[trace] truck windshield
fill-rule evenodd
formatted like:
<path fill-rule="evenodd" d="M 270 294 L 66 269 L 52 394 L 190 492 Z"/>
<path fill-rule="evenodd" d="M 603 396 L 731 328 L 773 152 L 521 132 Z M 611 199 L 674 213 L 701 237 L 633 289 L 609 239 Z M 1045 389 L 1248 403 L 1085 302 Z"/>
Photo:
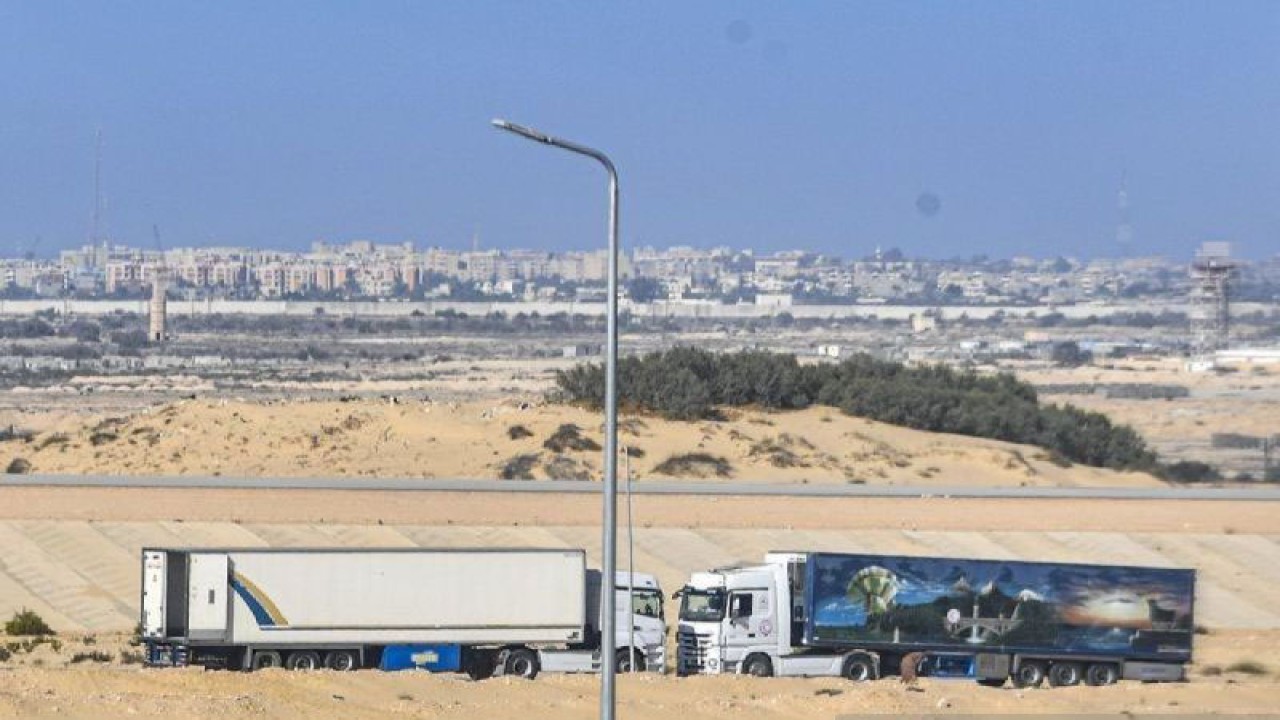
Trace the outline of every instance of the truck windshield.
<path fill-rule="evenodd" d="M 682 601 L 680 619 L 690 621 L 719 621 L 723 619 L 724 609 L 724 590 L 701 590 L 686 588 L 682 594 Z"/>
<path fill-rule="evenodd" d="M 634 611 L 636 615 L 659 619 L 663 619 L 663 600 L 661 592 L 657 590 L 641 589 L 633 589 L 633 598 Z"/>

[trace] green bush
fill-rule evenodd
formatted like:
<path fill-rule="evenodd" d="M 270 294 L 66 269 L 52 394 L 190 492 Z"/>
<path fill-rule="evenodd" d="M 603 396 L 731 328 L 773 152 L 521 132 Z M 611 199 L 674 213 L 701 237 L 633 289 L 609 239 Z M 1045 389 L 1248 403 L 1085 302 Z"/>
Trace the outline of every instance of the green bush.
<path fill-rule="evenodd" d="M 1171 482 L 1191 483 L 1202 482 L 1214 482 L 1222 479 L 1220 473 L 1213 467 L 1203 462 L 1197 461 L 1180 461 L 1165 465 L 1161 468 L 1159 473 L 1162 478 Z"/>
<path fill-rule="evenodd" d="M 619 402 L 629 410 L 655 413 L 669 419 L 686 420 L 714 418 L 717 406 L 757 406 L 768 409 L 800 409 L 815 404 L 840 408 L 846 414 L 928 431 L 960 434 L 1041 446 L 1066 461 L 1124 470 L 1156 470 L 1156 457 L 1132 428 L 1114 425 L 1105 415 L 1069 406 L 1041 405 L 1034 387 L 1008 374 L 984 375 L 938 365 L 912 366 L 878 360 L 862 353 L 838 364 L 800 365 L 795 356 L 756 351 L 717 354 L 691 347 L 679 347 L 619 361 Z M 557 372 L 557 390 L 552 399 L 600 408 L 604 399 L 604 368 L 597 364 L 584 364 Z"/>
<path fill-rule="evenodd" d="M 40 616 L 33 611 L 25 609 L 14 613 L 13 617 L 4 626 L 5 633 L 12 636 L 40 636 L 55 635 L 54 631 L 50 628 Z"/>

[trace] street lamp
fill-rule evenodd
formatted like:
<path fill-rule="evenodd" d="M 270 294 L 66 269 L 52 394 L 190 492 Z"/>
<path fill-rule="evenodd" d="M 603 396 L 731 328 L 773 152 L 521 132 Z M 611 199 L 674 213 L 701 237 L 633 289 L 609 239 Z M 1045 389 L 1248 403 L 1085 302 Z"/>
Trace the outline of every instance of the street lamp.
<path fill-rule="evenodd" d="M 496 118 L 491 123 L 496 127 L 534 141 L 593 158 L 605 167 L 609 177 L 609 222 L 605 413 L 605 426 L 602 561 L 601 643 L 602 687 L 600 713 L 602 720 L 613 720 L 615 715 L 616 635 L 616 577 L 617 415 L 617 373 L 618 263 L 619 193 L 617 171 L 611 160 L 601 151 L 552 136 L 537 130 Z"/>

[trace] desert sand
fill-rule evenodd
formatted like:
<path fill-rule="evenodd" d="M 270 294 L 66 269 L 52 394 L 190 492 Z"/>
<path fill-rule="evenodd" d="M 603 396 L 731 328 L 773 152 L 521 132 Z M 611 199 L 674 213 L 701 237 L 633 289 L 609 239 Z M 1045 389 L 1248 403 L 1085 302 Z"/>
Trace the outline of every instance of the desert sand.
<path fill-rule="evenodd" d="M 599 479 L 602 437 L 599 413 L 531 398 L 457 404 L 391 396 L 385 400 L 244 402 L 221 400 L 179 401 L 122 417 L 66 417 L 28 442 L 0 443 L 0 459 L 25 458 L 38 473 L 93 473 L 143 475 L 184 475 L 496 478 L 505 474 L 533 478 Z M 982 439 L 917 431 L 844 415 L 835 409 L 817 407 L 795 412 L 773 413 L 756 410 L 729 410 L 725 421 L 675 422 L 652 417 L 623 417 L 621 441 L 631 450 L 630 466 L 636 480 L 678 477 L 748 481 L 942 485 L 975 484 L 1005 486 L 1144 486 L 1161 484 L 1150 475 L 1055 464 L 1042 448 Z"/>
<path fill-rule="evenodd" d="M 474 683 L 464 678 L 416 673 L 290 673 L 276 670 L 250 674 L 220 672 L 81 669 L 50 670 L 22 669 L 0 674 L 0 717 L 61 717 L 87 720 L 108 717 L 248 718 L 259 717 L 386 718 L 492 718 L 532 720 L 597 717 L 598 679 L 590 676 L 542 676 L 533 681 L 501 678 Z M 1273 678 L 1227 673 L 1218 677 L 1198 675 L 1189 683 L 1155 686 L 1127 683 L 1104 688 L 994 689 L 959 680 L 922 680 L 917 692 L 906 690 L 894 679 L 856 685 L 833 679 L 797 679 L 726 677 L 673 678 L 646 674 L 620 677 L 618 685 L 619 717 L 633 719 L 756 717 L 803 720 L 883 714 L 887 717 L 909 713 L 967 715 L 1092 713 L 1106 716 L 1196 713 L 1209 709 L 1223 713 L 1269 713 L 1280 700 L 1280 685 Z M 1247 642 L 1246 638 L 1222 637 L 1217 645 Z M 1276 647 L 1273 638 L 1251 640 L 1253 645 Z"/>

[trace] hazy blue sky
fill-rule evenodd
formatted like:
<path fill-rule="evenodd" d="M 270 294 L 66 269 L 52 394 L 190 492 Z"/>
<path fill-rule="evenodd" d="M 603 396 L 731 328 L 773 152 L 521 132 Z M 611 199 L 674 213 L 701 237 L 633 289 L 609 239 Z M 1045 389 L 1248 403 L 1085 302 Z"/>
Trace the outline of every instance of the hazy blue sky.
<path fill-rule="evenodd" d="M 584 160 L 498 133 L 487 122 L 500 115 L 604 148 L 623 172 L 623 240 L 629 244 L 726 244 L 770 250 L 797 246 L 854 256 L 883 244 L 921 255 L 1114 254 L 1118 188 L 1127 173 L 1136 250 L 1186 256 L 1201 239 L 1226 239 L 1252 257 L 1280 253 L 1280 2 L 640 2 L 77 2 L 0 0 L 0 255 L 43 237 L 41 251 L 81 244 L 90 234 L 94 129 L 104 130 L 105 229 L 120 242 L 148 246 L 156 223 L 166 245 L 225 243 L 300 248 L 315 239 L 373 239 L 464 247 L 476 231 L 486 247 L 588 248 L 603 244 L 605 198 L 602 172 Z M 932 217 L 917 209 L 921 193 L 934 193 L 942 202 Z"/>

